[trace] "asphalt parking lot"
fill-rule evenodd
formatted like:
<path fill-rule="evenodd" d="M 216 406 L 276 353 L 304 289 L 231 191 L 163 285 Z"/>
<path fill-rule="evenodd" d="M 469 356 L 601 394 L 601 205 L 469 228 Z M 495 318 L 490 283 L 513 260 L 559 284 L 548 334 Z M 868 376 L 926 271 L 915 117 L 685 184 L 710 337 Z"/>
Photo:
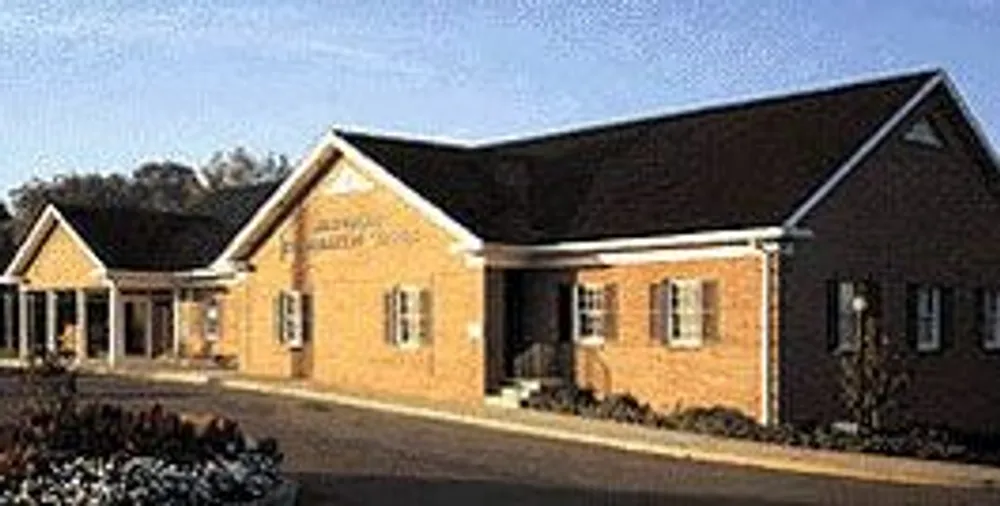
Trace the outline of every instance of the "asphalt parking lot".
<path fill-rule="evenodd" d="M 596 447 L 544 440 L 463 426 L 313 402 L 222 390 L 214 387 L 156 384 L 109 377 L 88 377 L 81 380 L 81 397 L 141 404 L 160 402 L 171 409 L 217 413 L 236 419 L 249 434 L 277 437 L 285 456 L 285 470 L 303 485 L 302 505 L 418 504 L 423 505 L 551 505 L 555 504 L 690 505 L 789 505 L 812 504 L 946 505 L 1000 505 L 1000 493 L 994 491 L 896 485 L 777 472 L 640 455 Z M 0 380 L 0 416 L 13 416 L 21 402 L 17 380 L 4 376 Z"/>

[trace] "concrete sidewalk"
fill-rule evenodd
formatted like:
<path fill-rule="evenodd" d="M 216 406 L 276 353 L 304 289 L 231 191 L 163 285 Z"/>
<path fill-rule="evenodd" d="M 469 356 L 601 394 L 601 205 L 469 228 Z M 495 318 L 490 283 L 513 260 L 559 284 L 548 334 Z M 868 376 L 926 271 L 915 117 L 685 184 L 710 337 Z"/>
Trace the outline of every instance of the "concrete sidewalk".
<path fill-rule="evenodd" d="M 473 426 L 543 438 L 595 445 L 626 451 L 715 463 L 749 466 L 781 471 L 899 483 L 1000 489 L 1000 468 L 866 454 L 806 449 L 637 426 L 527 410 L 430 402 L 413 398 L 382 396 L 374 399 L 371 395 L 317 386 L 304 381 L 253 378 L 229 372 L 127 370 L 94 371 L 119 375 L 150 381 L 175 382 L 193 384 L 213 384 L 223 388 L 291 397 L 317 402 L 325 402 Z"/>

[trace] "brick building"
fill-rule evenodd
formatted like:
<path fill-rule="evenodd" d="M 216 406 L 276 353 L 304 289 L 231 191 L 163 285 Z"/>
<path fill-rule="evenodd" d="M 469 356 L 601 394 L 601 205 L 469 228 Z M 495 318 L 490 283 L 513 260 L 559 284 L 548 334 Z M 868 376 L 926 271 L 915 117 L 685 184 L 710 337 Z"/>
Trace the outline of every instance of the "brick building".
<path fill-rule="evenodd" d="M 997 158 L 946 74 L 925 72 L 513 141 L 471 145 L 444 144 L 341 131 L 330 132 L 281 185 L 243 189 L 248 196 L 211 197 L 199 208 L 175 216 L 118 209 L 48 208 L 11 262 L 5 276 L 21 289 L 21 349 L 43 341 L 58 347 L 61 324 L 72 324 L 78 352 L 117 361 L 129 355 L 215 354 L 233 356 L 246 374 L 303 378 L 350 389 L 477 403 L 519 379 L 563 378 L 604 391 L 628 391 L 660 407 L 727 404 L 768 422 L 838 418 L 836 357 L 856 349 L 859 315 L 876 313 L 885 336 L 903 345 L 914 376 L 908 411 L 923 422 L 996 429 L 1000 415 L 1000 244 Z"/>

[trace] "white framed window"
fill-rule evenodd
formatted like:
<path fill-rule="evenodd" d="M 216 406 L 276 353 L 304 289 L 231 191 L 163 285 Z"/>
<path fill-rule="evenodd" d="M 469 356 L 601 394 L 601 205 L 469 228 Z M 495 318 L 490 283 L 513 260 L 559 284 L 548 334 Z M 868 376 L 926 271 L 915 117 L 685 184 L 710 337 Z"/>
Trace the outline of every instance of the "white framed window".
<path fill-rule="evenodd" d="M 609 290 L 606 284 L 578 284 L 573 287 L 573 332 L 574 340 L 583 344 L 594 344 L 601 343 L 608 337 L 607 333 L 608 305 L 607 301 Z"/>
<path fill-rule="evenodd" d="M 835 295 L 836 299 L 834 302 L 835 314 L 831 317 L 835 318 L 835 339 L 834 350 L 840 352 L 851 352 L 859 350 L 860 346 L 859 323 L 860 316 L 854 307 L 855 298 L 864 296 L 863 283 L 852 281 L 837 281 L 835 285 Z"/>
<path fill-rule="evenodd" d="M 397 286 L 392 289 L 388 295 L 389 303 L 387 308 L 389 312 L 387 336 L 390 344 L 403 348 L 413 348 L 418 347 L 429 340 L 430 302 L 430 291 L 412 286 Z"/>
<path fill-rule="evenodd" d="M 206 340 L 212 342 L 219 340 L 221 332 L 221 306 L 219 300 L 215 297 L 211 297 L 203 303 L 203 332 Z"/>
<path fill-rule="evenodd" d="M 299 349 L 305 344 L 305 321 L 306 317 L 305 298 L 302 292 L 295 290 L 286 290 L 279 293 L 276 304 L 277 335 L 279 342 L 291 349 Z"/>
<path fill-rule="evenodd" d="M 984 289 L 981 293 L 981 302 L 982 306 L 979 310 L 982 316 L 982 345 L 985 350 L 1000 350 L 1000 290 L 996 289 Z"/>
<path fill-rule="evenodd" d="M 657 291 L 659 312 L 661 316 L 659 334 L 667 345 L 674 347 L 701 347 L 713 331 L 717 308 L 714 294 L 715 283 L 709 280 L 693 278 L 664 280 Z"/>
<path fill-rule="evenodd" d="M 938 351 L 941 346 L 942 320 L 942 296 L 940 287 L 928 285 L 917 285 L 914 300 L 915 307 L 913 312 L 915 319 L 915 342 L 917 351 L 922 352 Z"/>

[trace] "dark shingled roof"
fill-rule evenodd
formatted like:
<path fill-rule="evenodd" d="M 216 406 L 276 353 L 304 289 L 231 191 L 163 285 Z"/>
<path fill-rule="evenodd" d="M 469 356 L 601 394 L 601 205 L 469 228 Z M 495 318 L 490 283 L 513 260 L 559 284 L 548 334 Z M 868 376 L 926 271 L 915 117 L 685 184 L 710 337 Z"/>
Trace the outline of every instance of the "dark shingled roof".
<path fill-rule="evenodd" d="M 517 141 L 469 147 L 446 145 L 349 132 L 337 133 L 484 240 L 514 243 L 535 243 L 620 237 L 635 237 L 701 231 L 779 225 L 935 74 L 925 72 L 822 90 L 621 123 Z"/>
<path fill-rule="evenodd" d="M 240 230 L 263 203 L 280 185 L 280 180 L 256 184 L 222 189 L 212 192 L 188 208 L 187 212 L 193 214 L 211 216 L 221 221 L 226 228 L 226 232 L 230 237 Z"/>
<path fill-rule="evenodd" d="M 13 224 L 10 219 L 8 214 L 6 219 L 0 218 L 0 264 L 5 266 L 9 264 L 16 252 L 16 243 L 14 239 Z"/>
<path fill-rule="evenodd" d="M 206 266 L 216 258 L 235 235 L 277 187 L 279 183 L 267 183 L 214 191 L 180 214 L 123 207 L 101 207 L 55 204 L 60 212 L 108 268 L 150 271 L 166 271 L 188 269 Z"/>

